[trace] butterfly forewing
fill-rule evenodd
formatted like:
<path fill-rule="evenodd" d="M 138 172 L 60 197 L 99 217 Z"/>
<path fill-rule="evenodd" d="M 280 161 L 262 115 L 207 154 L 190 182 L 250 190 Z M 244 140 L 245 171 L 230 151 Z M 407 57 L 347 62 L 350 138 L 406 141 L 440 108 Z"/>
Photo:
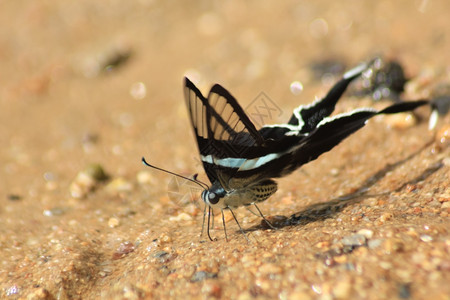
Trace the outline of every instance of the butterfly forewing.
<path fill-rule="evenodd" d="M 221 86 L 217 84 L 212 87 L 206 99 L 189 79 L 185 78 L 185 95 L 189 113 L 204 167 L 210 181 L 213 182 L 221 176 L 232 178 L 237 174 L 240 165 L 248 158 L 254 157 L 265 151 L 271 151 L 264 145 L 265 141 L 233 96 Z"/>
<path fill-rule="evenodd" d="M 264 140 L 237 101 L 231 94 L 220 85 L 216 84 L 212 88 L 208 96 L 208 102 L 210 106 L 208 119 L 212 135 L 216 141 L 227 141 L 236 145 L 244 145 L 249 147 L 258 145 L 261 146 L 264 142 Z"/>
<path fill-rule="evenodd" d="M 190 81 L 186 79 L 185 86 L 185 97 L 191 122 L 193 128 L 197 138 L 201 138 L 208 139 L 208 133 L 206 119 L 206 107 L 205 105 L 206 101 L 199 91 Z"/>

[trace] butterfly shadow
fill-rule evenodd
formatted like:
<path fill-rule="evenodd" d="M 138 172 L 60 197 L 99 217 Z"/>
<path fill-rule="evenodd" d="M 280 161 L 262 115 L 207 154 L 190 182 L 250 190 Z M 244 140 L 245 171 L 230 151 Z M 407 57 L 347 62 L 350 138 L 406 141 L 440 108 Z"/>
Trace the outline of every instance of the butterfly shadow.
<path fill-rule="evenodd" d="M 280 216 L 269 218 L 275 228 L 282 228 L 290 226 L 302 226 L 314 222 L 325 220 L 334 216 L 348 206 L 356 204 L 367 198 L 385 196 L 394 192 L 398 192 L 407 186 L 416 184 L 424 180 L 444 166 L 442 159 L 428 167 L 418 176 L 402 184 L 398 187 L 391 191 L 375 194 L 369 194 L 369 189 L 382 179 L 388 174 L 415 157 L 434 142 L 430 141 L 421 148 L 407 157 L 392 164 L 388 164 L 368 178 L 356 191 L 347 194 L 325 202 L 312 204 L 302 210 L 291 215 L 290 217 Z M 260 224 L 250 227 L 244 231 L 248 232 L 259 230 L 270 229 L 269 225 L 262 219 Z"/>

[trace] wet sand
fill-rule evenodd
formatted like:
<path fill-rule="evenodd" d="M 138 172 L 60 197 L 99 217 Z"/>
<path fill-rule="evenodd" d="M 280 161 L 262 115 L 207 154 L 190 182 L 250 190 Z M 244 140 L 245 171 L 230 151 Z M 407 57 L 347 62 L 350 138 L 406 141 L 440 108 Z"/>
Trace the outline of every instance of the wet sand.
<path fill-rule="evenodd" d="M 310 65 L 325 60 L 340 62 L 347 69 L 376 55 L 401 62 L 410 81 L 401 97 L 410 100 L 433 96 L 439 84 L 450 85 L 450 48 L 449 3 L 445 1 L 391 1 L 359 2 L 299 1 L 273 2 L 179 3 L 146 0 L 129 2 L 82 1 L 70 3 L 57 1 L 34 2 L 10 1 L 0 3 L 0 104 L 0 179 L 0 297 L 6 299 L 182 299 L 188 298 L 265 299 L 450 299 L 450 268 L 449 115 L 440 119 L 435 130 L 428 131 L 429 108 L 419 108 L 416 115 L 376 118 L 330 152 L 279 181 L 279 192 L 258 207 L 280 227 L 277 231 L 263 227 L 259 218 L 243 208 L 234 211 L 251 242 L 247 242 L 229 213 L 225 215 L 229 242 L 225 238 L 220 217 L 216 217 L 212 243 L 201 233 L 203 206 L 191 186 L 141 164 L 141 157 L 164 168 L 189 176 L 197 172 L 205 180 L 181 91 L 184 74 L 197 82 L 204 94 L 216 81 L 228 89 L 249 110 L 262 93 L 279 109 L 270 121 L 286 121 L 294 108 L 326 93 L 339 74 L 315 78 Z M 364 106 L 385 107 L 389 101 L 374 102 L 368 97 L 361 99 L 346 94 L 336 108 L 337 113 Z M 290 90 L 293 81 L 302 82 L 303 90 Z"/>

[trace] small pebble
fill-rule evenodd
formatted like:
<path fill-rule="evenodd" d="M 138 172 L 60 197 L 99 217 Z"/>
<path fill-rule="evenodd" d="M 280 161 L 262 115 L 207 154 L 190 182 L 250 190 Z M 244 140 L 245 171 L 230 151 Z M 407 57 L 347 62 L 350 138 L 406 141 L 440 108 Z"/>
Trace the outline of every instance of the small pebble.
<path fill-rule="evenodd" d="M 434 199 L 428 203 L 427 206 L 429 207 L 433 207 L 437 208 L 441 207 L 441 203 L 436 199 Z"/>
<path fill-rule="evenodd" d="M 155 182 L 155 179 L 151 172 L 147 171 L 141 171 L 137 173 L 136 178 L 138 183 L 141 184 L 150 184 Z"/>
<path fill-rule="evenodd" d="M 370 249 L 374 249 L 378 247 L 382 244 L 383 240 L 381 239 L 372 239 L 374 240 L 369 240 L 368 243 L 368 248 Z"/>
<path fill-rule="evenodd" d="M 171 236 L 165 233 L 162 233 L 159 238 L 160 242 L 163 243 L 171 243 L 173 239 L 172 238 Z"/>
<path fill-rule="evenodd" d="M 391 269 L 393 267 L 391 263 L 390 262 L 386 262 L 383 261 L 379 262 L 379 266 L 384 269 L 387 270 Z"/>
<path fill-rule="evenodd" d="M 95 163 L 87 166 L 87 167 L 84 171 L 86 174 L 92 178 L 97 181 L 103 181 L 107 179 L 108 179 L 108 175 L 105 172 L 103 168 L 100 164 L 95 164 Z"/>
<path fill-rule="evenodd" d="M 100 164 L 91 164 L 86 167 L 83 171 L 80 171 L 70 185 L 69 190 L 72 197 L 77 198 L 82 198 L 86 197 L 88 193 L 92 192 L 100 182 L 106 180 L 108 177 Z"/>
<path fill-rule="evenodd" d="M 342 255 L 334 257 L 335 262 L 339 263 L 340 264 L 346 263 L 348 259 L 349 258 L 345 255 Z"/>
<path fill-rule="evenodd" d="M 139 100 L 143 99 L 146 97 L 147 91 L 146 85 L 142 82 L 136 82 L 135 84 L 134 82 L 130 88 L 130 94 L 134 99 Z"/>
<path fill-rule="evenodd" d="M 129 283 L 124 286 L 121 291 L 123 296 L 124 297 L 120 297 L 121 299 L 134 300 L 144 299 L 148 298 L 146 296 L 145 290 L 142 289 L 134 285 Z"/>
<path fill-rule="evenodd" d="M 450 125 L 448 124 L 444 125 L 437 131 L 435 138 L 436 147 L 438 147 L 440 151 L 450 146 Z"/>
<path fill-rule="evenodd" d="M 352 234 L 354 235 L 343 237 L 341 240 L 342 244 L 348 246 L 363 246 L 366 242 L 366 238 L 364 235 L 360 234 Z"/>
<path fill-rule="evenodd" d="M 393 216 L 392 213 L 383 213 L 379 219 L 379 221 L 383 223 L 391 219 L 392 219 Z"/>
<path fill-rule="evenodd" d="M 404 250 L 404 244 L 402 240 L 397 239 L 389 238 L 391 239 L 386 239 L 383 244 L 383 249 L 387 254 L 391 254 L 396 252 L 400 252 Z"/>
<path fill-rule="evenodd" d="M 333 176 L 338 176 L 339 174 L 339 169 L 335 168 L 333 168 L 330 170 L 330 174 Z"/>
<path fill-rule="evenodd" d="M 82 198 L 86 197 L 88 193 L 94 190 L 96 183 L 94 179 L 84 172 L 79 172 L 81 173 L 78 173 L 75 179 L 70 185 L 69 190 L 72 197 L 77 198 Z"/>
<path fill-rule="evenodd" d="M 290 84 L 290 90 L 292 94 L 297 95 L 301 94 L 303 90 L 303 85 L 302 83 L 298 81 L 295 81 Z"/>
<path fill-rule="evenodd" d="M 269 263 L 263 265 L 259 268 L 259 272 L 263 275 L 280 274 L 282 273 L 282 269 L 280 266 L 273 264 Z"/>
<path fill-rule="evenodd" d="M 135 247 L 133 243 L 128 241 L 121 243 L 119 247 L 113 254 L 112 259 L 115 260 L 123 258 L 123 257 L 132 252 L 135 250 Z"/>
<path fill-rule="evenodd" d="M 420 239 L 424 242 L 431 242 L 433 239 L 431 236 L 424 234 L 420 236 Z"/>
<path fill-rule="evenodd" d="M 315 245 L 316 247 L 320 249 L 325 249 L 323 248 L 327 249 L 330 245 L 330 242 L 326 241 L 322 241 L 324 242 L 320 242 Z"/>
<path fill-rule="evenodd" d="M 7 288 L 5 288 L 5 292 L 7 296 L 12 296 L 18 294 L 20 292 L 20 288 L 16 285 L 13 285 Z"/>
<path fill-rule="evenodd" d="M 343 280 L 345 281 L 340 281 L 335 284 L 332 288 L 332 292 L 336 298 L 337 299 L 348 299 L 350 295 L 352 287 L 351 282 L 348 281 L 350 280 Z"/>
<path fill-rule="evenodd" d="M 31 300 L 35 300 L 39 299 L 44 300 L 49 300 L 54 299 L 54 298 L 50 292 L 44 288 L 38 288 L 31 293 L 27 295 L 27 299 Z"/>
<path fill-rule="evenodd" d="M 369 229 L 361 229 L 356 233 L 362 235 L 367 239 L 371 239 L 373 236 L 373 231 Z"/>
<path fill-rule="evenodd" d="M 108 220 L 108 225 L 110 228 L 114 228 L 120 225 L 120 220 L 117 218 L 113 217 Z"/>
<path fill-rule="evenodd" d="M 411 284 L 400 284 L 398 288 L 398 295 L 400 299 L 410 299 L 411 297 Z"/>
<path fill-rule="evenodd" d="M 194 273 L 189 281 L 194 282 L 202 281 L 206 279 L 217 278 L 218 276 L 218 274 L 217 273 L 213 273 L 204 271 L 199 271 L 195 273 Z"/>
<path fill-rule="evenodd" d="M 114 179 L 106 185 L 106 190 L 113 194 L 118 194 L 124 192 L 128 192 L 132 191 L 133 187 L 132 183 L 123 178 L 119 177 Z"/>
<path fill-rule="evenodd" d="M 315 298 L 308 294 L 307 291 L 294 291 L 288 295 L 287 299 L 294 299 L 307 300 L 311 300 L 315 299 Z"/>
<path fill-rule="evenodd" d="M 58 207 L 56 207 L 49 210 L 44 210 L 43 214 L 46 216 L 59 216 L 64 214 L 66 210 L 66 209 Z"/>
<path fill-rule="evenodd" d="M 155 262 L 158 262 L 163 264 L 167 262 L 171 259 L 171 256 L 169 252 L 162 250 L 155 252 L 150 259 L 151 260 Z"/>
<path fill-rule="evenodd" d="M 407 112 L 403 113 L 398 113 L 391 115 L 381 115 L 377 117 L 377 120 L 383 120 L 383 121 L 388 127 L 396 129 L 406 129 L 414 126 L 418 123 L 417 119 L 414 115 L 414 114 Z"/>
<path fill-rule="evenodd" d="M 192 217 L 186 213 L 183 212 L 179 214 L 175 217 L 171 216 L 170 218 L 169 216 L 169 221 L 176 221 L 174 222 L 181 221 L 188 221 L 192 220 Z"/>
<path fill-rule="evenodd" d="M 222 291 L 221 286 L 215 281 L 213 282 L 208 281 L 204 283 L 201 290 L 202 294 L 202 295 L 206 295 L 208 297 L 220 298 L 221 296 Z"/>

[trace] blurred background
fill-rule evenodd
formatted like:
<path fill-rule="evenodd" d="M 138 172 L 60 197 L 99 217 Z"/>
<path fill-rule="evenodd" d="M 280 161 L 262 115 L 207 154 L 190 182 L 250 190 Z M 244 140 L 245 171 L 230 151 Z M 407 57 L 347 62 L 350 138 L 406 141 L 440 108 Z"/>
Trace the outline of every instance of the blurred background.
<path fill-rule="evenodd" d="M 1 1 L 0 6 L 0 59 L 1 63 L 0 76 L 0 136 L 1 192 L 21 193 L 25 184 L 30 189 L 41 186 L 45 171 L 61 178 L 74 176 L 69 170 L 78 168 L 86 161 L 101 161 L 117 172 L 133 172 L 140 167 L 139 158 L 143 155 L 181 156 L 179 161 L 191 160 L 195 145 L 186 130 L 187 122 L 182 93 L 182 77 L 187 74 L 204 92 L 215 82 L 219 82 L 231 91 L 245 107 L 263 90 L 285 111 L 311 100 L 325 91 L 331 81 L 316 79 L 310 66 L 326 62 L 337 66 L 338 73 L 376 55 L 401 61 L 409 78 L 425 72 L 447 74 L 449 46 L 448 2 L 433 0 L 367 1 L 286 1 L 279 3 L 268 1 L 198 1 L 188 2 L 147 0 L 133 1 L 81 1 L 73 2 L 49 1 Z M 292 94 L 290 84 L 296 81 L 301 83 L 301 90 Z M 188 137 L 184 146 L 174 137 Z"/>

